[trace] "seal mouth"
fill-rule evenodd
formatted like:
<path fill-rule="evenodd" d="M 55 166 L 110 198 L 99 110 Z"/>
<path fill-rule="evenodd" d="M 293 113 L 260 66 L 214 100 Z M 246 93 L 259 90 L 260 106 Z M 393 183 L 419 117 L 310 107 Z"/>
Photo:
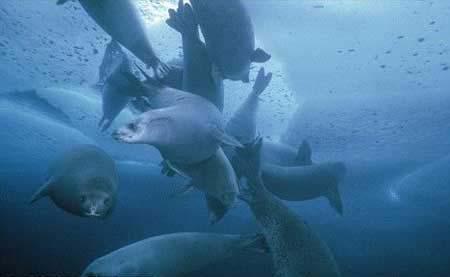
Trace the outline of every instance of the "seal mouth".
<path fill-rule="evenodd" d="M 98 212 L 96 207 L 90 207 L 89 211 L 87 211 L 85 212 L 85 216 L 90 217 L 103 217 L 103 214 L 102 214 Z"/>
<path fill-rule="evenodd" d="M 132 139 L 132 135 L 131 134 L 127 134 L 124 132 L 120 130 L 117 130 L 112 133 L 112 138 L 117 141 L 122 142 L 127 142 L 127 141 Z"/>

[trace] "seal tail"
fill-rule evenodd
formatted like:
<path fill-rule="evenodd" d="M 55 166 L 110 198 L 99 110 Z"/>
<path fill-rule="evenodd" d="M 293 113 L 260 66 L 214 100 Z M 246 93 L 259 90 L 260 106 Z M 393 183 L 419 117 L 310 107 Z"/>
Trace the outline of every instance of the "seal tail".
<path fill-rule="evenodd" d="M 265 236 L 262 234 L 255 234 L 253 235 L 242 235 L 240 236 L 241 240 L 241 245 L 242 249 L 247 250 L 254 252 L 261 253 L 269 253 L 271 252 L 268 244 L 267 243 Z"/>
<path fill-rule="evenodd" d="M 169 9 L 169 19 L 166 20 L 166 22 L 170 27 L 184 35 L 185 34 L 192 34 L 196 37 L 199 37 L 198 25 L 195 19 L 194 13 L 192 7 L 188 4 L 183 4 L 183 0 L 179 0 L 178 5 L 178 10 Z"/>
<path fill-rule="evenodd" d="M 312 150 L 309 143 L 305 140 L 304 140 L 298 149 L 295 162 L 297 166 L 305 166 L 312 165 L 312 158 L 311 160 L 312 154 Z"/>

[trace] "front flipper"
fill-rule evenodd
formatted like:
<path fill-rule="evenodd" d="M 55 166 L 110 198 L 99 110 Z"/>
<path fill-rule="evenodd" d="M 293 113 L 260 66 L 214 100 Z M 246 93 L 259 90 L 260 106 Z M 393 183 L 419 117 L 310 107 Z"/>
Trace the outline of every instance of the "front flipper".
<path fill-rule="evenodd" d="M 53 179 L 50 179 L 35 192 L 31 198 L 29 202 L 30 205 L 34 203 L 44 197 L 48 196 L 50 192 L 52 183 L 53 183 Z"/>
<path fill-rule="evenodd" d="M 260 48 L 258 48 L 252 53 L 251 57 L 251 61 L 253 62 L 260 63 L 264 63 L 271 59 L 271 55 L 266 52 Z"/>
<path fill-rule="evenodd" d="M 343 215 L 343 205 L 341 197 L 339 191 L 337 183 L 325 196 L 328 200 L 331 206 L 335 209 L 338 214 Z"/>
<path fill-rule="evenodd" d="M 222 204 L 222 202 L 215 198 L 205 193 L 205 198 L 207 205 L 209 213 L 209 217 L 210 225 L 214 225 L 222 219 L 225 215 L 229 209 L 228 207 Z"/>
<path fill-rule="evenodd" d="M 173 198 L 177 198 L 186 194 L 190 192 L 194 189 L 194 185 L 192 181 L 193 180 L 191 180 L 179 190 L 175 192 L 170 194 L 170 197 Z"/>
<path fill-rule="evenodd" d="M 296 165 L 303 166 L 312 165 L 312 160 L 311 158 L 312 154 L 312 150 L 309 144 L 306 140 L 304 140 L 301 145 L 298 149 L 296 158 L 295 163 L 296 161 Z"/>
<path fill-rule="evenodd" d="M 243 148 L 243 146 L 238 140 L 231 136 L 225 133 L 224 130 L 219 129 L 217 126 L 212 126 L 211 131 L 211 135 L 216 139 L 223 144 L 228 145 L 234 147 Z"/>

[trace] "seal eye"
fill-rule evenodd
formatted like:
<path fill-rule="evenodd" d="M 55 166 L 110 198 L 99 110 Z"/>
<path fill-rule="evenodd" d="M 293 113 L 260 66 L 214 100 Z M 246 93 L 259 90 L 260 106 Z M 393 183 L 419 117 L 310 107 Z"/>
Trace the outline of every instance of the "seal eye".
<path fill-rule="evenodd" d="M 110 202 L 110 198 L 106 198 L 104 201 L 104 205 L 108 205 Z"/>
<path fill-rule="evenodd" d="M 80 195 L 80 200 L 81 202 L 85 202 L 86 200 L 86 196 L 82 195 L 81 197 Z"/>
<path fill-rule="evenodd" d="M 136 131 L 137 127 L 138 126 L 134 123 L 130 123 L 127 125 L 128 126 L 126 127 L 132 131 Z"/>

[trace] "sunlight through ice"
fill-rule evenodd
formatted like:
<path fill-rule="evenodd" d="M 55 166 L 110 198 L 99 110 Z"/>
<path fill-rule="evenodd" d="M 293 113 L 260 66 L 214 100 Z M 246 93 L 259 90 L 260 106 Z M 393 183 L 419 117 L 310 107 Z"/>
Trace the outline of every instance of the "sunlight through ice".
<path fill-rule="evenodd" d="M 138 0 L 138 6 L 144 17 L 147 22 L 151 24 L 157 24 L 169 17 L 168 16 L 168 9 L 174 9 L 178 6 L 176 5 L 177 1 L 175 0 Z"/>

